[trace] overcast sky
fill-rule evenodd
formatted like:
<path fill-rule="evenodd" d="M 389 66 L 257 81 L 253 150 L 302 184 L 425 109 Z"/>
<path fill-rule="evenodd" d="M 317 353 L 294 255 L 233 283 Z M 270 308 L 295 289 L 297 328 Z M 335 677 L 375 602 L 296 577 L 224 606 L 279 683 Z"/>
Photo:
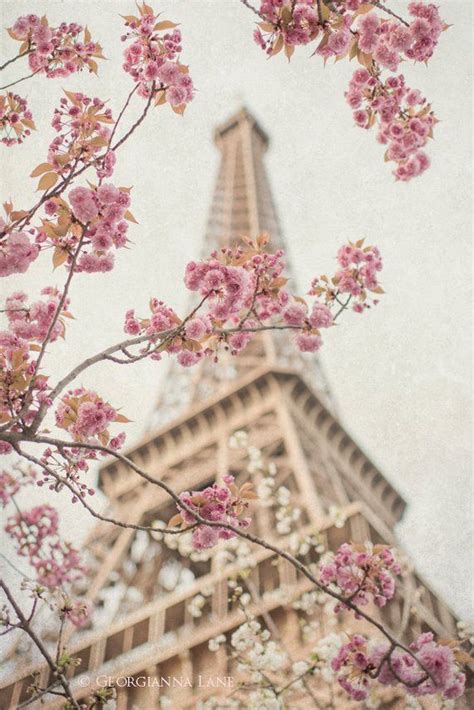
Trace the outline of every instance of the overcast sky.
<path fill-rule="evenodd" d="M 440 120 L 430 146 L 431 170 L 409 184 L 395 183 L 374 135 L 356 128 L 342 96 L 354 67 L 344 62 L 324 67 L 308 48 L 298 48 L 290 64 L 281 56 L 268 60 L 252 41 L 253 17 L 237 0 L 174 0 L 157 4 L 165 18 L 182 24 L 184 56 L 198 91 L 183 119 L 161 106 L 120 152 L 114 183 L 133 186 L 132 209 L 140 224 L 130 228 L 133 249 L 117 254 L 115 269 L 108 275 L 80 275 L 73 281 L 71 310 L 77 319 L 69 325 L 66 343 L 51 346 L 47 371 L 62 373 L 86 357 L 121 338 L 124 311 L 132 307 L 145 314 L 150 296 L 158 296 L 182 311 L 187 297 L 181 281 L 186 261 L 199 254 L 219 158 L 212 141 L 213 128 L 245 102 L 271 137 L 267 165 L 296 281 L 303 292 L 314 275 L 332 270 L 337 247 L 348 239 L 364 238 L 380 247 L 384 260 L 383 283 L 387 293 L 378 308 L 363 316 L 350 313 L 341 326 L 327 334 L 321 356 L 344 426 L 409 503 L 399 538 L 431 585 L 462 615 L 468 615 L 472 599 L 470 550 L 472 546 L 470 309 L 471 257 L 470 172 L 471 2 L 447 0 L 441 3 L 442 15 L 453 27 L 441 37 L 440 47 L 429 65 L 403 66 L 408 85 L 417 87 L 431 100 Z M 27 178 L 32 167 L 46 159 L 47 146 L 54 135 L 49 121 L 63 87 L 108 99 L 116 115 L 132 84 L 121 68 L 121 15 L 135 11 L 133 3 L 120 0 L 1 1 L 2 27 L 11 25 L 19 14 L 46 12 L 53 26 L 64 20 L 86 23 L 110 60 L 100 64 L 99 78 L 86 74 L 60 81 L 35 78 L 17 88 L 28 97 L 39 131 L 17 148 L 2 151 L 2 199 L 11 198 L 18 209 L 29 206 L 37 181 Z M 158 395 L 165 364 L 146 362 L 132 368 L 95 367 L 80 382 L 100 392 L 136 422 L 128 427 L 128 443 L 136 442 Z M 2 294 L 21 287 L 35 296 L 43 284 L 62 285 L 64 271 L 52 272 L 49 256 L 42 256 L 25 276 L 1 280 Z M 85 521 L 76 514 L 67 525 L 79 541 L 84 534 Z M 3 32 L 4 54 L 10 57 L 17 47 Z M 16 78 L 25 67 L 15 64 L 9 76 Z M 139 115 L 138 99 L 130 115 Z"/>

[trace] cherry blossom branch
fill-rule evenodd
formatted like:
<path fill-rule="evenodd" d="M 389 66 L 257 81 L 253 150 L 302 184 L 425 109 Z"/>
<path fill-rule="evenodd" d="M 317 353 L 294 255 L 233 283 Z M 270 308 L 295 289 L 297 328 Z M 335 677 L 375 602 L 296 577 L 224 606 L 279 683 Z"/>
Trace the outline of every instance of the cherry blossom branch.
<path fill-rule="evenodd" d="M 80 490 L 76 489 L 72 483 L 65 477 L 55 472 L 52 468 L 36 457 L 26 452 L 17 445 L 14 448 L 21 457 L 41 467 L 46 473 L 57 481 L 61 486 L 65 486 L 88 512 L 95 518 L 104 522 L 110 523 L 118 527 L 162 534 L 163 533 L 175 535 L 194 530 L 197 525 L 192 525 L 184 529 L 168 528 L 158 528 L 155 526 L 147 526 L 128 523 L 112 518 L 103 515 L 99 513 L 88 504 Z M 69 459 L 64 447 L 58 447 L 64 457 Z"/>
<path fill-rule="evenodd" d="M 281 642 L 281 636 L 277 626 L 276 625 L 271 616 L 267 611 L 263 611 L 262 616 L 268 629 L 272 634 L 274 638 Z M 291 685 L 302 677 L 305 689 L 311 697 L 315 706 L 320 709 L 321 707 L 309 684 L 304 676 L 311 670 L 308 668 L 302 676 L 292 680 L 288 685 Z M 258 590 L 249 578 L 245 578 L 243 582 L 248 590 L 255 604 L 258 604 Z M 280 694 L 287 688 L 283 688 L 278 692 L 275 691 L 276 696 Z M 241 599 L 239 598 L 239 604 L 244 611 L 246 607 L 241 603 Z M 291 653 L 287 651 L 288 656 L 291 662 L 293 660 Z"/>
<path fill-rule="evenodd" d="M 371 4 L 378 8 L 397 19 L 404 25 L 409 28 L 409 23 L 400 16 L 377 0 L 370 0 L 370 4 Z"/>
<path fill-rule="evenodd" d="M 109 150 L 116 132 L 118 125 L 130 103 L 131 100 L 134 94 L 138 89 L 138 85 L 135 85 L 129 94 L 116 120 L 113 128 L 108 142 L 107 151 Z"/>
<path fill-rule="evenodd" d="M 116 344 L 85 360 L 68 373 L 55 387 L 50 394 L 50 400 L 54 401 L 67 385 L 71 383 L 78 375 L 91 366 L 97 363 L 107 359 L 117 351 L 123 351 L 129 347 L 144 342 L 149 341 L 160 340 L 159 347 L 164 345 L 182 331 L 186 324 L 199 310 L 207 299 L 207 295 L 202 298 L 198 304 L 178 326 L 174 329 L 157 334 L 146 334 L 125 340 L 120 343 Z M 29 430 L 29 433 L 34 433 L 38 428 L 45 414 L 47 409 L 45 405 L 41 405 Z M 131 362 L 135 361 L 133 357 L 129 361 Z M 7 424 L 11 427 L 11 421 Z"/>
<path fill-rule="evenodd" d="M 50 445 L 59 448 L 72 446 L 89 450 L 100 451 L 113 457 L 125 464 L 143 479 L 165 491 L 175 502 L 179 509 L 183 509 L 192 515 L 197 522 L 208 527 L 213 527 L 226 529 L 243 538 L 259 546 L 271 551 L 286 560 L 306 577 L 319 589 L 350 609 L 380 631 L 394 648 L 399 648 L 412 657 L 426 676 L 417 682 L 421 683 L 429 678 L 433 680 L 431 673 L 417 657 L 411 649 L 396 638 L 383 624 L 372 617 L 353 602 L 324 584 L 301 562 L 290 553 L 263 539 L 234 525 L 220 521 L 214 522 L 202 517 L 196 510 L 187 505 L 171 487 L 160 479 L 155 478 L 142 469 L 126 456 L 106 446 L 77 442 L 69 442 L 46 436 L 29 437 L 25 434 L 15 433 L 10 440 Z"/>
<path fill-rule="evenodd" d="M 75 271 L 75 266 L 87 232 L 88 226 L 87 224 L 81 224 L 82 233 L 75 252 L 72 258 L 71 267 L 67 277 L 58 303 L 53 317 L 51 321 L 45 337 L 42 342 L 40 351 L 37 359 L 35 368 L 37 375 L 51 337 L 54 328 L 59 318 L 68 295 L 69 290 Z M 30 393 L 35 381 L 34 377 L 28 391 L 28 395 Z"/>
<path fill-rule="evenodd" d="M 11 87 L 31 78 L 37 74 L 42 70 L 38 69 L 30 74 L 9 83 L 5 85 L 0 87 L 0 91 Z"/>
<path fill-rule="evenodd" d="M 146 116 L 150 107 L 151 100 L 150 98 L 140 116 L 123 137 L 111 148 L 108 146 L 106 151 L 101 155 L 86 163 L 76 170 L 72 170 L 68 177 L 63 179 L 59 186 L 55 187 L 51 192 L 43 194 L 36 204 L 28 211 L 26 216 L 15 221 L 9 226 L 12 228 L 22 228 L 27 225 L 38 210 L 46 201 L 54 197 L 59 197 L 73 180 L 78 177 L 91 167 L 102 160 L 108 154 L 109 150 L 116 151 L 125 141 L 129 139 L 142 122 Z M 123 115 L 124 107 L 119 115 Z M 131 95 L 126 99 L 127 104 Z"/>
<path fill-rule="evenodd" d="M 38 649 L 48 665 L 53 674 L 58 680 L 64 690 L 64 695 L 75 710 L 81 710 L 79 704 L 75 699 L 68 681 L 61 669 L 53 659 L 41 640 L 32 628 L 30 624 L 15 600 L 13 594 L 4 581 L 0 579 L 0 588 L 3 590 L 19 621 L 19 626 L 31 639 Z"/>
<path fill-rule="evenodd" d="M 253 6 L 250 4 L 249 0 L 240 0 L 241 4 L 242 4 L 249 9 L 256 15 L 259 17 L 261 17 L 261 15 L 259 11 Z"/>
<path fill-rule="evenodd" d="M 29 46 L 28 49 L 23 52 L 20 53 L 14 57 L 8 60 L 0 66 L 0 71 L 2 71 L 8 66 L 15 62 L 19 59 L 30 54 L 32 50 Z"/>
<path fill-rule="evenodd" d="M 47 694 L 52 694 L 54 695 L 58 694 L 54 690 L 61 682 L 57 680 L 47 687 L 42 689 L 38 689 L 34 696 L 23 702 L 17 706 L 17 710 L 20 710 L 30 705 L 46 695 Z"/>
<path fill-rule="evenodd" d="M 152 81 L 152 88 L 143 112 L 137 120 L 122 138 L 113 146 L 112 150 L 114 151 L 118 149 L 133 133 L 144 120 L 148 112 L 156 92 L 156 82 Z"/>

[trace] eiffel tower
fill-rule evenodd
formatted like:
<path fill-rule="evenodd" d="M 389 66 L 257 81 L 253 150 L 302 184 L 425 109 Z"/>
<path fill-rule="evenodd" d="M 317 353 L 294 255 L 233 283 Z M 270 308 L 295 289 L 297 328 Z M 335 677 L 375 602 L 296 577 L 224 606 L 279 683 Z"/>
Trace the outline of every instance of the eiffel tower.
<path fill-rule="evenodd" d="M 244 450 L 229 448 L 228 440 L 238 429 L 247 431 L 250 445 L 276 464 L 275 483 L 290 490 L 292 503 L 300 509 L 299 532 L 316 534 L 326 549 L 334 550 L 344 541 L 396 544 L 394 528 L 403 514 L 406 503 L 339 424 L 324 375 L 316 358 L 299 355 L 286 334 L 276 336 L 267 332 L 256 337 L 240 357 L 222 357 L 217 365 L 204 363 L 195 371 L 172 368 L 147 436 L 127 454 L 133 462 L 179 491 L 200 489 L 231 471 L 240 485 L 250 477 L 258 485 L 260 471 L 249 472 Z M 242 611 L 228 600 L 228 581 L 240 570 L 238 554 L 243 554 L 250 572 L 245 582 L 251 596 L 250 609 L 297 660 L 305 656 L 302 613 L 293 602 L 312 589 L 311 583 L 268 549 L 248 546 L 226 557 L 216 548 L 208 554 L 182 555 L 179 541 L 165 545 L 158 534 L 100 523 L 91 533 L 86 545 L 91 571 L 85 595 L 94 608 L 94 625 L 70 638 L 68 647 L 81 664 L 68 672 L 77 698 L 85 697 L 105 682 L 129 678 L 194 678 L 193 687 L 140 687 L 140 683 L 117 686 L 117 710 L 149 710 L 161 707 L 196 708 L 211 695 L 227 696 L 229 688 L 196 687 L 199 676 L 231 677 L 235 668 L 222 647 L 216 653 L 208 650 L 208 641 L 221 633 L 227 636 L 245 620 Z M 269 142 L 266 134 L 249 112 L 243 108 L 216 131 L 215 138 L 221 157 L 205 242 L 205 251 L 235 242 L 241 236 L 268 232 L 272 248 L 284 245 L 263 160 Z M 406 642 L 431 629 L 439 637 L 456 637 L 456 618 L 444 603 L 410 568 L 391 603 L 373 613 Z M 108 514 L 127 523 L 148 526 L 157 520 L 167 521 L 176 511 L 163 491 L 133 474 L 125 464 L 115 461 L 105 464 L 100 471 L 100 488 L 110 501 Z M 49 669 L 23 661 L 12 682 L 0 692 L 0 708 L 14 708 L 26 700 L 32 672 L 39 669 L 42 688 L 50 682 Z M 255 505 L 253 530 L 267 539 L 286 545 L 271 508 Z M 335 686 L 332 704 L 325 704 L 325 687 L 319 689 L 320 707 L 351 708 L 353 703 Z M 381 707 L 405 707 L 392 691 Z M 327 613 L 322 605 L 315 619 L 322 629 Z M 313 707 L 311 697 L 305 698 L 298 707 Z M 193 613 L 193 602 L 200 598 L 199 614 Z M 41 707 L 59 707 L 53 699 Z"/>

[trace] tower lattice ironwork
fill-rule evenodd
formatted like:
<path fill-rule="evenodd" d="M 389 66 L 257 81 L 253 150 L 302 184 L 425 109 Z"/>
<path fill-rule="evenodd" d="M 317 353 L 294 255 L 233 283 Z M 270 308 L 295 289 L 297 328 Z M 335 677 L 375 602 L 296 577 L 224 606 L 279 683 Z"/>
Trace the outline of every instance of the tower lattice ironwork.
<path fill-rule="evenodd" d="M 229 448 L 229 437 L 239 429 L 248 432 L 249 444 L 276 465 L 275 486 L 290 490 L 292 506 L 299 508 L 298 535 L 314 533 L 324 548 L 333 550 L 346 540 L 396 544 L 394 529 L 406 506 L 403 499 L 338 423 L 318 360 L 297 355 L 288 337 L 265 334 L 256 339 L 240 357 L 223 359 L 216 368 L 203 365 L 193 377 L 173 371 L 161 397 L 156 418 L 146 437 L 127 454 L 131 460 L 155 477 L 163 479 L 177 491 L 198 489 L 231 472 L 240 484 L 251 478 L 258 487 L 263 475 L 259 467 L 249 468 L 245 450 Z M 245 565 L 248 569 L 245 585 L 251 598 L 249 607 L 295 660 L 305 657 L 307 645 L 304 628 L 308 620 L 295 601 L 312 589 L 311 582 L 268 549 L 233 544 L 190 556 L 178 538 L 165 544 L 159 534 L 101 523 L 91 532 L 86 546 L 91 572 L 85 595 L 94 609 L 93 625 L 72 637 L 68 646 L 81 663 L 70 671 L 71 685 L 80 699 L 99 687 L 104 678 L 143 677 L 160 678 L 177 677 L 194 678 L 194 687 L 145 687 L 125 685 L 117 688 L 117 710 L 158 708 L 164 695 L 174 707 L 193 708 L 211 695 L 230 696 L 231 688 L 198 687 L 198 676 L 231 677 L 236 669 L 222 647 L 217 653 L 208 650 L 208 640 L 220 634 L 229 635 L 244 619 L 243 612 L 228 599 L 228 583 Z M 206 250 L 234 242 L 240 236 L 268 232 L 272 245 L 282 246 L 282 237 L 263 160 L 269 138 L 248 111 L 241 110 L 215 132 L 221 159 L 206 236 Z M 406 641 L 430 629 L 442 638 L 455 635 L 455 617 L 412 569 L 405 576 L 392 603 L 373 613 Z M 102 466 L 99 485 L 109 500 L 112 517 L 139 526 L 151 526 L 155 520 L 167 521 L 176 511 L 164 492 L 131 472 L 125 463 L 114 461 Z M 252 531 L 282 546 L 293 544 L 295 532 L 282 532 L 273 506 L 255 505 Z M 0 708 L 14 708 L 28 698 L 27 687 L 38 663 L 22 662 L 21 672 L 0 693 Z M 336 684 L 329 692 L 327 683 L 316 684 L 300 707 L 309 707 L 314 695 L 320 707 L 350 708 L 351 704 Z M 334 614 L 321 604 L 309 620 L 320 635 L 330 629 Z M 404 707 L 392 690 L 381 707 Z M 49 669 L 39 666 L 41 683 L 45 688 L 49 681 Z M 192 610 L 197 597 L 201 598 L 200 616 Z M 164 410 L 173 420 L 165 422 L 158 415 Z M 309 551 L 310 561 L 317 562 L 317 552 Z M 52 700 L 45 707 L 56 707 Z"/>

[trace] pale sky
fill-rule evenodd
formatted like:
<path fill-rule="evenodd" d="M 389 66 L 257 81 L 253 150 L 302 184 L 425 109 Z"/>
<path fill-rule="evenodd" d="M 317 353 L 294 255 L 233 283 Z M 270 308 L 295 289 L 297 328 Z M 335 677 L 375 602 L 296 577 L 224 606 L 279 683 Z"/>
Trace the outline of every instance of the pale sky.
<path fill-rule="evenodd" d="M 327 334 L 321 356 L 345 428 L 410 504 L 398 533 L 421 573 L 457 612 L 466 617 L 472 607 L 472 549 L 470 290 L 471 279 L 470 146 L 471 106 L 471 3 L 463 0 L 441 2 L 442 17 L 454 27 L 442 35 L 439 48 L 428 66 L 403 65 L 408 85 L 419 88 L 432 102 L 440 121 L 428 150 L 433 165 L 427 173 L 408 184 L 395 183 L 374 134 L 356 128 L 342 96 L 354 67 L 345 62 L 324 66 L 307 48 L 298 48 L 290 64 L 281 56 L 268 60 L 253 42 L 254 16 L 236 0 L 171 0 L 154 4 L 166 18 L 181 23 L 185 61 L 199 92 L 182 119 L 165 107 L 157 107 L 143 128 L 120 150 L 114 184 L 133 185 L 132 210 L 140 224 L 131 226 L 132 250 L 117 253 L 115 269 L 108 275 L 79 275 L 73 281 L 71 310 L 77 319 L 69 325 L 66 342 L 52 345 L 44 368 L 58 374 L 122 337 L 123 313 L 132 307 L 145 314 L 150 296 L 158 296 L 182 312 L 188 298 L 181 280 L 186 262 L 200 252 L 219 156 L 212 142 L 212 130 L 245 102 L 272 138 L 266 162 L 294 273 L 302 293 L 313 276 L 333 270 L 335 252 L 344 241 L 363 237 L 380 247 L 384 259 L 383 284 L 387 292 L 378 308 L 363 316 L 350 313 L 341 326 Z M 33 167 L 46 159 L 47 146 L 53 137 L 50 119 L 63 87 L 108 99 L 116 116 L 132 84 L 121 68 L 121 14 L 131 14 L 134 4 L 123 0 L 0 1 L 2 27 L 11 25 L 19 14 L 46 12 L 53 26 L 64 20 L 87 24 L 110 60 L 100 64 L 98 79 L 89 73 L 58 81 L 36 77 L 17 88 L 28 97 L 39 131 L 17 148 L 2 149 L 1 199 L 11 198 L 18 209 L 30 205 L 37 181 L 27 178 Z M 131 367 L 99 366 L 85 374 L 80 383 L 97 390 L 135 422 L 127 427 L 129 445 L 139 438 L 159 393 L 166 364 L 147 362 Z M 65 271 L 52 272 L 49 256 L 41 256 L 26 275 L 1 280 L 2 295 L 20 287 L 36 296 L 42 285 L 62 285 Z M 67 521 L 68 534 L 79 542 L 89 521 L 76 511 Z M 17 47 L 3 32 L 4 55 L 11 56 Z M 18 63 L 11 68 L 11 79 L 28 72 Z M 130 116 L 139 115 L 138 99 Z M 68 502 L 62 509 L 72 515 Z M 389 3 L 402 9 L 405 3 Z"/>

